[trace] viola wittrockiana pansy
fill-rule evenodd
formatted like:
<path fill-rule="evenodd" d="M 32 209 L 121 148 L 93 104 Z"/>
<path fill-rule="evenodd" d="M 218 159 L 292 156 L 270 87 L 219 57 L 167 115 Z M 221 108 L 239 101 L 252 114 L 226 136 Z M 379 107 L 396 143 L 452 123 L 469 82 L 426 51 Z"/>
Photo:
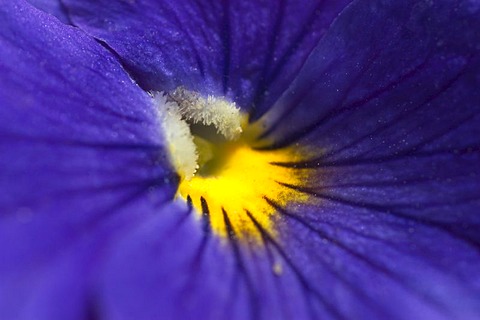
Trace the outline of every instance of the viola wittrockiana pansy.
<path fill-rule="evenodd" d="M 480 5 L 477 0 L 399 1 L 388 0 L 322 1 L 285 1 L 8 0 L 0 8 L 0 319 L 451 319 L 479 319 L 480 313 Z"/>

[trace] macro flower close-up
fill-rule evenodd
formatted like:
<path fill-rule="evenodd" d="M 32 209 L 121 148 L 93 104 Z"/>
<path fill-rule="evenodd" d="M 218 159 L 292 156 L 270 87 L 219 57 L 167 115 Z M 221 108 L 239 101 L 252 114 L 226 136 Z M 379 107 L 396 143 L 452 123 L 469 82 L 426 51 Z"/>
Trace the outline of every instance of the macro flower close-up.
<path fill-rule="evenodd" d="M 480 0 L 470 0 L 4 0 L 0 9 L 0 320 L 223 319 L 480 319 Z"/>

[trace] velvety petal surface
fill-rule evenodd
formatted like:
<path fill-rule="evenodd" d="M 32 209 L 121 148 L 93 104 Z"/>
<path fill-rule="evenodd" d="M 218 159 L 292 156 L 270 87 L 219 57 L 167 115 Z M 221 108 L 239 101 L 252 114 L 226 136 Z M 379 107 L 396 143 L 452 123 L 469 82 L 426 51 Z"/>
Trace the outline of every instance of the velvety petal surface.
<path fill-rule="evenodd" d="M 29 4 L 30 3 L 37 8 L 50 14 L 56 17 L 61 21 L 67 24 L 70 24 L 70 20 L 67 14 L 67 12 L 60 0 L 28 0 Z"/>
<path fill-rule="evenodd" d="M 294 263 L 314 293 L 310 300 L 319 305 L 331 306 L 325 317 L 366 318 L 395 318 L 406 319 L 420 316 L 424 319 L 474 319 L 480 316 L 480 236 L 480 93 L 480 35 L 480 3 L 473 1 L 402 1 L 357 1 L 342 13 L 312 54 L 292 86 L 266 117 L 267 129 L 264 136 L 276 141 L 266 148 L 277 148 L 299 144 L 320 150 L 307 161 L 278 164 L 311 172 L 313 178 L 303 186 L 289 186 L 314 198 L 309 205 L 279 209 L 286 264 Z M 267 240 L 275 251 L 276 246 Z"/>
<path fill-rule="evenodd" d="M 152 213 L 157 206 L 172 197 L 177 179 L 166 161 L 155 109 L 148 95 L 132 81 L 115 58 L 95 41 L 76 28 L 66 26 L 53 17 L 34 8 L 24 1 L 3 1 L 0 10 L 0 169 L 0 319 L 84 319 L 86 287 L 90 266 L 100 254 L 103 244 L 115 230 L 128 226 L 127 222 Z"/>
<path fill-rule="evenodd" d="M 207 94 L 226 95 L 246 110 L 252 110 L 252 119 L 262 114 L 288 86 L 308 55 L 337 15 L 352 0 L 330 1 L 243 1 L 158 1 L 152 0 L 130 1 L 89 0 L 64 0 L 72 21 L 90 34 L 105 42 L 117 52 L 127 67 L 145 89 L 169 91 L 181 86 Z"/>
<path fill-rule="evenodd" d="M 117 241 L 117 246 L 109 252 L 107 261 L 98 274 L 99 284 L 96 294 L 98 305 L 96 316 L 102 319 L 290 319 L 306 319 L 320 316 L 319 310 L 324 310 L 323 306 L 310 310 L 305 298 L 311 294 L 305 290 L 305 282 L 299 282 L 296 273 L 284 266 L 284 271 L 274 272 L 274 263 L 282 261 L 280 255 L 252 244 L 238 242 L 237 238 L 220 239 L 205 228 L 206 233 L 198 226 L 204 223 L 183 203 L 178 202 L 162 209 L 159 214 L 149 220 L 137 225 L 135 229 Z"/>

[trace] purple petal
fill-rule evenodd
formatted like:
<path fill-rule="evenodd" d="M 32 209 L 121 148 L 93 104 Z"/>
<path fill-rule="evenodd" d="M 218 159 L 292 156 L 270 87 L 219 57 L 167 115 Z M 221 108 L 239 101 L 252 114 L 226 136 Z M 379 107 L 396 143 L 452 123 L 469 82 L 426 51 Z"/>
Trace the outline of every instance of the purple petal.
<path fill-rule="evenodd" d="M 119 238 L 99 272 L 96 296 L 97 306 L 96 317 L 109 319 L 195 318 L 218 319 L 277 319 L 286 318 L 307 319 L 311 318 L 344 319 L 354 318 L 405 319 L 421 315 L 425 319 L 475 319 L 478 315 L 478 302 L 479 282 L 477 278 L 479 264 L 478 253 L 467 244 L 441 231 L 422 226 L 417 226 L 384 214 L 372 215 L 371 211 L 353 210 L 347 206 L 327 203 L 320 212 L 317 206 L 279 212 L 279 223 L 282 239 L 276 239 L 258 224 L 259 229 L 263 233 L 264 247 L 250 247 L 232 238 L 220 240 L 202 232 L 197 216 L 179 203 L 162 208 L 157 215 L 136 225 L 133 231 Z"/>
<path fill-rule="evenodd" d="M 479 179 L 480 133 L 480 93 L 476 89 L 480 84 L 480 57 L 476 29 L 479 11 L 467 2 L 460 3 L 455 11 L 439 2 L 431 6 L 396 4 L 373 6 L 355 5 L 345 11 L 313 54 L 297 80 L 272 111 L 267 119 L 270 123 L 265 135 L 274 138 L 275 144 L 270 149 L 296 143 L 316 146 L 322 149 L 322 153 L 305 162 L 282 164 L 319 171 L 323 181 L 313 184 L 314 189 L 322 189 L 323 193 L 360 204 L 364 203 L 385 209 L 399 207 L 404 215 L 443 224 L 479 244 L 480 239 L 475 231 L 480 222 L 476 212 L 480 195 Z"/>
<path fill-rule="evenodd" d="M 478 8 L 466 1 L 461 1 L 454 10 L 442 2 L 430 5 L 409 3 L 367 4 L 360 3 L 351 7 L 336 22 L 310 57 L 297 78 L 267 117 L 267 131 L 262 135 L 274 138 L 275 142 L 271 147 L 280 147 L 297 142 L 321 146 L 325 153 L 322 158 L 330 162 L 350 158 L 358 160 L 378 156 L 387 156 L 404 152 L 411 149 L 420 150 L 450 144 L 458 148 L 473 145 L 478 134 L 477 117 L 480 93 L 475 89 L 478 84 L 478 32 Z"/>
<path fill-rule="evenodd" d="M 272 104 L 289 84 L 308 55 L 336 16 L 351 1 L 212 1 L 208 2 L 182 1 L 165 2 L 152 0 L 112 2 L 105 0 L 65 0 L 70 16 L 75 24 L 105 42 L 119 54 L 130 71 L 136 76 L 136 80 L 146 89 L 171 90 L 180 85 L 203 93 L 226 94 L 236 101 L 241 107 L 248 110 L 256 108 L 251 117 L 259 117 Z"/>
<path fill-rule="evenodd" d="M 75 28 L 65 26 L 56 19 L 34 8 L 22 1 L 10 1 L 0 7 L 0 165 L 2 173 L 0 183 L 0 318 L 30 318 L 37 311 L 36 319 L 74 318 L 80 309 L 77 301 L 85 283 L 87 255 L 81 249 L 77 257 L 73 248 L 96 232 L 101 224 L 107 224 L 107 228 L 113 228 L 113 222 L 122 218 L 122 209 L 139 200 L 150 205 L 135 206 L 123 220 L 133 220 L 171 198 L 175 192 L 176 178 L 165 159 L 162 138 L 156 118 L 156 112 L 148 95 L 135 85 L 114 57 L 97 43 Z M 106 235 L 99 232 L 96 236 L 105 241 Z M 98 251 L 102 245 L 90 245 Z M 59 304 L 58 295 L 64 296 Z"/>
<path fill-rule="evenodd" d="M 298 278 L 306 280 L 307 299 L 313 306 L 324 307 L 325 311 L 319 314 L 325 317 L 358 318 L 378 318 L 407 319 L 421 315 L 425 319 L 475 319 L 479 316 L 480 283 L 477 279 L 480 265 L 479 249 L 446 229 L 397 216 L 386 210 L 376 210 L 366 205 L 339 202 L 335 199 L 323 199 L 316 205 L 282 209 L 279 221 L 281 233 L 286 234 L 281 241 L 283 247 L 273 244 L 273 240 L 266 241 L 271 250 L 283 255 L 281 262 L 287 268 L 298 271 Z"/>
<path fill-rule="evenodd" d="M 257 319 L 308 318 L 310 313 L 304 297 L 309 294 L 299 282 L 295 274 L 285 267 L 285 272 L 280 276 L 272 271 L 272 259 L 279 259 L 278 254 L 271 256 L 260 247 L 255 250 L 233 238 L 221 240 L 201 231 L 197 216 L 184 205 L 174 203 L 160 210 L 159 214 L 142 224 L 138 224 L 135 230 L 118 241 L 118 246 L 112 250 L 100 273 L 97 296 L 100 307 L 97 314 L 98 318 L 115 319 L 155 319 L 159 318 L 174 319 Z"/>
<path fill-rule="evenodd" d="M 267 148 L 278 148 L 296 143 L 319 147 L 323 152 L 304 162 L 277 164 L 311 171 L 314 176 L 305 186 L 288 186 L 312 196 L 312 203 L 301 207 L 279 208 L 283 250 L 268 242 L 273 251 L 284 251 L 284 263 L 300 270 L 301 277 L 308 280 L 313 303 L 332 307 L 324 316 L 352 318 L 411 318 L 420 316 L 425 319 L 477 319 L 480 313 L 480 239 L 478 232 L 480 225 L 480 92 L 480 50 L 479 46 L 480 7 L 472 2 L 460 1 L 453 7 L 447 0 L 430 3 L 358 1 L 343 12 L 310 57 L 297 79 L 268 115 L 268 128 L 264 136 L 273 138 L 275 143 Z"/>

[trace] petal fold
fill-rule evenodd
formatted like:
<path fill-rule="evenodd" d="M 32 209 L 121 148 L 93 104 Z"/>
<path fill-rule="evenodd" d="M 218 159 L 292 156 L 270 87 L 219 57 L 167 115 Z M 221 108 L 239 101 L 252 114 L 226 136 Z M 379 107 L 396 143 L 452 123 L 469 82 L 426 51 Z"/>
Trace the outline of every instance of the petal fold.
<path fill-rule="evenodd" d="M 65 8 L 60 0 L 26 0 L 35 7 L 52 15 L 56 17 L 61 21 L 66 24 L 70 24 L 70 20 L 68 16 L 67 12 Z"/>

